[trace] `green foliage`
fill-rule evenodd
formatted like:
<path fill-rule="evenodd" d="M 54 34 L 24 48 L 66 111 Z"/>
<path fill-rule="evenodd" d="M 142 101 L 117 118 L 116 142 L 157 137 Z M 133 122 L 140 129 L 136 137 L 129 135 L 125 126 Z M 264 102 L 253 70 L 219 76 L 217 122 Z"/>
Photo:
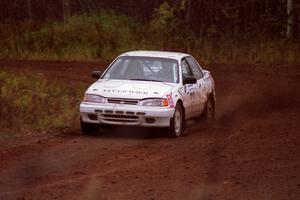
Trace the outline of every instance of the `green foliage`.
<path fill-rule="evenodd" d="M 77 127 L 79 115 L 78 112 L 78 105 L 81 98 L 83 87 L 77 89 L 65 86 L 56 82 L 52 82 L 48 81 L 38 74 L 31 74 L 27 73 L 21 74 L 15 74 L 1 70 L 0 73 L 0 117 L 1 134 L 10 133 L 28 133 L 36 131 L 44 131 L 63 128 Z"/>
<path fill-rule="evenodd" d="M 184 15 L 186 6 L 185 5 L 185 1 L 183 0 L 178 4 L 171 5 L 167 2 L 162 3 L 157 10 L 156 8 L 155 11 L 151 21 L 150 21 L 148 29 L 149 29 L 149 33 L 153 36 L 149 38 L 155 39 L 152 41 L 155 42 L 155 40 L 158 47 L 160 44 L 162 49 L 165 49 L 173 43 L 174 44 L 172 40 L 170 39 L 175 39 L 178 41 L 183 40 L 184 36 L 186 35 L 187 27 L 185 27 L 186 23 L 186 20 Z"/>
<path fill-rule="evenodd" d="M 133 50 L 159 50 L 178 51 L 191 53 L 202 62 L 209 63 L 237 63 L 255 63 L 259 62 L 270 63 L 300 63 L 300 41 L 288 41 L 279 37 L 268 37 L 267 29 L 282 30 L 282 22 L 268 12 L 261 19 L 254 22 L 240 22 L 238 12 L 234 10 L 225 10 L 221 16 L 217 15 L 210 19 L 210 23 L 204 23 L 197 27 L 187 21 L 187 0 L 182 0 L 172 4 L 165 1 L 156 9 L 150 21 L 142 24 L 127 16 L 117 14 L 110 11 L 102 11 L 98 14 L 74 16 L 70 17 L 66 22 L 51 22 L 41 24 L 31 21 L 25 21 L 14 24 L 0 24 L 0 58 L 51 60 L 93 60 L 110 61 L 117 55 L 123 52 Z M 244 25 L 240 27 L 239 22 Z M 195 18 L 189 21 L 196 21 Z M 199 29 L 198 33 L 194 30 Z"/>

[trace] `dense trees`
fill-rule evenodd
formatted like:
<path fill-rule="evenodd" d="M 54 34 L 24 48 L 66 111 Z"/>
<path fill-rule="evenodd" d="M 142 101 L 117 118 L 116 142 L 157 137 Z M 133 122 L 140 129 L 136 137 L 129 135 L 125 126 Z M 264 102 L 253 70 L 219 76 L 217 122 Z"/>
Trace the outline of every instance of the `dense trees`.
<path fill-rule="evenodd" d="M 285 58 L 292 60 L 300 56 L 296 53 L 300 51 L 299 39 L 300 23 L 300 0 L 130 0 L 124 1 L 114 0 L 0 0 L 0 57 L 6 57 L 14 54 L 23 57 L 33 57 L 41 54 L 46 57 L 78 57 L 91 58 L 107 56 L 108 52 L 112 55 L 125 50 L 138 49 L 159 49 L 192 52 L 206 60 L 227 60 L 234 59 L 255 61 L 273 58 L 280 60 L 283 54 L 281 49 L 285 49 Z M 123 25 L 122 18 L 127 22 Z"/>
<path fill-rule="evenodd" d="M 287 0 L 287 19 L 288 17 L 287 24 L 287 38 L 288 38 L 292 37 L 294 30 L 293 32 L 294 28 L 294 17 L 293 0 Z"/>
<path fill-rule="evenodd" d="M 273 37 L 286 36 L 290 37 L 296 34 L 293 31 L 299 30 L 299 12 L 298 7 L 300 0 L 212 0 L 208 1 L 204 0 L 154 0 L 150 1 L 146 0 L 131 0 L 127 1 L 111 0 L 36 0 L 0 0 L 0 21 L 5 22 L 12 22 L 20 20 L 30 19 L 43 21 L 48 20 L 65 20 L 69 16 L 84 13 L 91 13 L 96 12 L 102 9 L 111 9 L 117 12 L 125 14 L 135 18 L 141 21 L 148 21 L 154 16 L 154 10 L 159 8 L 162 3 L 166 2 L 171 6 L 184 2 L 186 7 L 184 13 L 187 21 L 187 25 L 198 35 L 212 33 L 210 32 L 220 33 L 227 32 L 227 29 L 231 29 L 231 34 L 235 36 L 241 32 L 247 34 L 254 32 L 263 32 L 269 36 Z"/>

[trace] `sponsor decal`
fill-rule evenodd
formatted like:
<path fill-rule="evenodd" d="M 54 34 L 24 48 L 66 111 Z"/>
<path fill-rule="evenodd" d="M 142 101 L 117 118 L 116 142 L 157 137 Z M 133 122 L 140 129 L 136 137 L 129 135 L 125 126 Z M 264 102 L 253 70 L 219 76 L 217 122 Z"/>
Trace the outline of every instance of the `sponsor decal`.
<path fill-rule="evenodd" d="M 208 77 L 204 78 L 205 83 L 206 82 L 209 82 L 210 81 L 210 77 Z"/>
<path fill-rule="evenodd" d="M 167 97 L 169 104 L 169 106 L 173 108 L 174 106 L 173 97 L 172 99 L 172 94 L 168 94 Z"/>
<path fill-rule="evenodd" d="M 183 93 L 185 93 L 185 88 L 183 87 L 181 87 L 177 90 L 178 92 L 182 97 Z"/>
<path fill-rule="evenodd" d="M 127 90 L 122 90 L 108 89 L 104 89 L 103 92 L 110 93 L 124 93 L 137 94 L 141 94 L 148 95 L 148 92 L 142 91 Z"/>
<path fill-rule="evenodd" d="M 182 95 L 182 93 L 179 89 L 178 92 L 180 95 L 181 97 Z"/>
<path fill-rule="evenodd" d="M 202 85 L 200 84 L 202 83 L 199 83 L 198 88 L 200 89 Z"/>
<path fill-rule="evenodd" d="M 188 85 L 185 87 L 185 91 L 188 95 L 189 94 L 192 92 L 196 91 L 198 89 L 198 85 Z"/>

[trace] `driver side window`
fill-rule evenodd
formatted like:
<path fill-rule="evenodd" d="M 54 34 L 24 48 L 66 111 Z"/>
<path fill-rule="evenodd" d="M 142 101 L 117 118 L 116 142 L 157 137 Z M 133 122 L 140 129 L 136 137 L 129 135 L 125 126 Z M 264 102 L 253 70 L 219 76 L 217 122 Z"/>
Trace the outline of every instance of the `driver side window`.
<path fill-rule="evenodd" d="M 189 65 L 191 67 L 192 73 L 195 77 L 198 80 L 202 78 L 203 78 L 204 75 L 203 74 L 201 70 L 198 65 L 192 57 L 188 57 L 186 58 Z"/>
<path fill-rule="evenodd" d="M 192 72 L 186 60 L 184 60 L 186 59 L 182 60 L 181 66 L 182 70 L 182 76 L 185 77 L 193 76 Z"/>

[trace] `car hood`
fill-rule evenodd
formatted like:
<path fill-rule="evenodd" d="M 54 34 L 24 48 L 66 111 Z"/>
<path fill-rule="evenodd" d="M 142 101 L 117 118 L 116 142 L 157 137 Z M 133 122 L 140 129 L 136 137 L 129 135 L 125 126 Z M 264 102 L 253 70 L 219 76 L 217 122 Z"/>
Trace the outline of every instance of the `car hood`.
<path fill-rule="evenodd" d="M 143 99 L 144 98 L 162 98 L 167 92 L 177 85 L 173 83 L 156 82 L 144 81 L 118 80 L 106 80 L 100 79 L 89 87 L 86 93 L 100 95 L 104 97 L 117 98 Z"/>

